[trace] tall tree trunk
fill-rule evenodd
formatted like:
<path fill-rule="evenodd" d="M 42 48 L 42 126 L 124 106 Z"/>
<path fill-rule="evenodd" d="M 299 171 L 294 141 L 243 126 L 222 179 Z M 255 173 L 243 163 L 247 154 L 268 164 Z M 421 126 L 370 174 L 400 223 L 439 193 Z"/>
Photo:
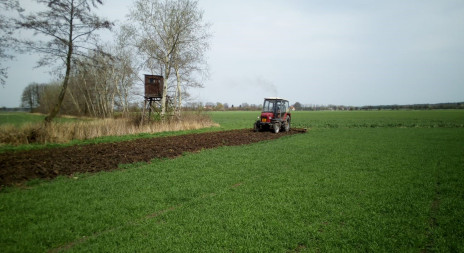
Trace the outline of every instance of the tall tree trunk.
<path fill-rule="evenodd" d="M 161 105 L 161 116 L 164 116 L 166 114 L 166 110 L 167 92 L 167 86 L 168 78 L 165 78 L 164 81 L 162 96 Z"/>
<path fill-rule="evenodd" d="M 45 124 L 48 125 L 55 118 L 59 111 L 60 111 L 63 100 L 66 93 L 67 87 L 69 83 L 69 79 L 71 70 L 71 60 L 73 52 L 73 25 L 74 7 L 74 3 L 73 5 L 72 3 L 70 12 L 71 16 L 69 20 L 70 24 L 69 30 L 68 46 L 68 50 L 66 60 L 66 71 L 65 76 L 59 96 L 57 102 L 50 112 L 48 116 L 45 119 Z"/>
<path fill-rule="evenodd" d="M 176 64 L 175 68 L 177 83 L 177 112 L 176 112 L 178 117 L 180 117 L 181 113 L 182 98 L 181 89 L 181 82 L 180 77 L 179 68 Z"/>
<path fill-rule="evenodd" d="M 45 119 L 46 124 L 49 124 L 56 116 L 59 112 L 66 93 L 67 87 L 69 83 L 69 79 L 71 67 L 72 44 L 72 42 L 69 42 L 70 45 L 69 45 L 66 63 L 66 72 L 65 76 L 59 96 L 57 102 L 50 112 L 48 116 Z"/>
<path fill-rule="evenodd" d="M 73 104 L 74 105 L 76 110 L 77 110 L 78 115 L 81 116 L 82 112 L 81 113 L 81 109 L 78 102 L 73 95 L 73 93 L 70 89 L 69 94 L 69 95 Z"/>
<path fill-rule="evenodd" d="M 162 118 L 165 114 L 166 112 L 167 90 L 167 89 L 170 72 L 170 67 L 169 58 L 167 55 L 165 58 L 165 66 L 164 70 L 165 74 L 164 79 L 162 96 L 161 105 L 161 114 Z"/>

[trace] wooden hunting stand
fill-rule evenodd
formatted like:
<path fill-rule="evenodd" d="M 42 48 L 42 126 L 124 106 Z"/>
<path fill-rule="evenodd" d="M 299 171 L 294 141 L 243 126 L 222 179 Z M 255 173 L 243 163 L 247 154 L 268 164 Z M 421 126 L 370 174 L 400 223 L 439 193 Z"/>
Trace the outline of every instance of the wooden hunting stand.
<path fill-rule="evenodd" d="M 159 115 L 160 111 L 155 109 L 156 102 L 160 103 L 162 99 L 163 88 L 164 80 L 163 76 L 157 75 L 145 75 L 145 95 L 144 106 L 143 108 L 141 124 L 143 124 L 146 112 L 147 109 L 148 111 L 148 120 L 150 120 L 152 111 L 156 111 Z"/>

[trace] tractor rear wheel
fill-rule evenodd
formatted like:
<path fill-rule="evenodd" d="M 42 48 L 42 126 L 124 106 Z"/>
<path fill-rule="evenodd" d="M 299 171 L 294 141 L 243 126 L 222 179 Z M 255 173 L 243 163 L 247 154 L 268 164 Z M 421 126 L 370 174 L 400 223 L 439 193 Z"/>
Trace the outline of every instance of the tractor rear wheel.
<path fill-rule="evenodd" d="M 290 118 L 287 118 L 287 119 L 284 125 L 285 132 L 289 132 L 290 130 Z"/>

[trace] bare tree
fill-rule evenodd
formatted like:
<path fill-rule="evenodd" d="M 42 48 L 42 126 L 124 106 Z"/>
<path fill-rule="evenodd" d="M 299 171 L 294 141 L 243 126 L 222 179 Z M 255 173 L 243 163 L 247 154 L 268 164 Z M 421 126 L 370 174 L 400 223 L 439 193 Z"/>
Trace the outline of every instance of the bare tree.
<path fill-rule="evenodd" d="M 21 101 L 21 106 L 24 108 L 29 108 L 31 113 L 35 109 L 39 107 L 40 103 L 40 99 L 43 92 L 44 86 L 43 84 L 33 83 L 31 83 L 24 89 L 22 94 Z"/>
<path fill-rule="evenodd" d="M 208 26 L 203 23 L 203 15 L 198 6 L 198 1 L 194 0 L 136 0 L 133 8 L 130 13 L 129 18 L 134 24 L 130 25 L 135 40 L 134 43 L 140 53 L 144 56 L 145 64 L 153 73 L 157 72 L 158 66 L 165 79 L 161 104 L 161 115 L 164 115 L 166 111 L 166 103 L 169 80 L 172 69 L 176 67 L 176 74 L 178 82 L 180 82 L 180 73 L 181 66 L 186 65 L 180 59 L 192 51 L 197 50 L 196 43 L 201 39 L 205 39 L 209 36 L 200 36 L 209 34 L 205 30 Z M 180 95 L 182 92 L 176 92 Z"/>
<path fill-rule="evenodd" d="M 295 110 L 302 110 L 303 109 L 303 105 L 299 102 L 295 102 L 293 106 Z"/>
<path fill-rule="evenodd" d="M 188 87 L 203 87 L 198 77 L 205 77 L 208 72 L 208 66 L 205 59 L 205 53 L 209 46 L 209 39 L 211 36 L 209 29 L 210 24 L 203 23 L 203 12 L 196 10 L 197 6 L 196 2 L 192 7 L 192 9 L 185 14 L 186 23 L 190 24 L 187 28 L 189 32 L 184 32 L 181 40 L 187 43 L 180 43 L 175 52 L 174 51 L 173 65 L 176 75 L 176 79 L 177 83 L 176 88 L 176 110 L 179 116 L 181 111 L 183 97 L 182 95 Z"/>
<path fill-rule="evenodd" d="M 73 70 L 70 76 L 69 94 L 72 103 L 78 112 L 84 111 L 84 114 L 96 117 L 109 117 L 113 115 L 113 111 L 116 91 L 116 84 L 114 78 L 116 72 L 115 63 L 112 56 L 111 58 L 108 54 L 103 54 L 95 52 L 77 61 Z"/>
<path fill-rule="evenodd" d="M 39 62 L 39 66 L 53 64 L 58 60 L 62 61 L 65 67 L 65 71 L 64 78 L 57 102 L 52 108 L 45 120 L 48 124 L 55 117 L 60 110 L 69 83 L 69 79 L 72 68 L 72 58 L 76 55 L 85 55 L 85 51 L 95 49 L 96 30 L 101 29 L 109 29 L 113 25 L 109 21 L 100 19 L 92 12 L 92 8 L 96 8 L 98 4 L 103 4 L 101 0 L 36 0 L 38 3 L 47 5 L 47 9 L 43 11 L 23 17 L 23 20 L 19 23 L 21 27 L 32 30 L 37 34 L 45 35 L 50 40 L 46 41 L 33 41 L 35 40 L 23 41 L 26 47 L 44 55 Z"/>
<path fill-rule="evenodd" d="M 137 77 L 136 72 L 136 67 L 133 66 L 133 60 L 135 57 L 130 50 L 130 47 L 125 46 L 124 39 L 118 35 L 116 38 L 116 44 L 105 46 L 104 51 L 109 53 L 90 52 L 88 56 L 79 58 L 75 65 L 70 77 L 70 84 L 68 88 L 70 100 L 79 114 L 90 115 L 96 117 L 109 117 L 113 116 L 114 109 L 119 108 L 126 116 L 128 112 L 132 87 Z"/>
<path fill-rule="evenodd" d="M 61 86 L 59 82 L 52 82 L 51 83 L 47 83 L 47 84 L 42 86 L 40 90 L 39 105 L 37 109 L 38 112 L 45 113 L 49 112 L 53 107 L 53 98 L 57 97 L 60 91 L 60 86 Z"/>
<path fill-rule="evenodd" d="M 14 39 L 12 35 L 14 30 L 14 25 L 15 25 L 11 16 L 4 15 L 4 13 L 0 13 L 0 74 L 0 83 L 3 87 L 5 84 L 5 80 L 8 76 L 7 71 L 8 68 L 2 65 L 5 60 L 12 59 L 13 55 L 7 51 L 12 49 L 16 44 L 14 43 Z M 17 0 L 2 0 L 0 3 L 0 7 L 4 12 L 8 12 L 12 11 L 17 12 L 22 12 L 23 10 L 21 9 Z"/>
<path fill-rule="evenodd" d="M 193 39 L 191 45 L 187 48 L 179 47 L 175 55 L 173 66 L 176 76 L 176 111 L 179 117 L 180 116 L 183 99 L 183 94 L 185 94 L 188 87 L 203 87 L 202 83 L 198 79 L 197 77 L 206 76 L 208 72 L 207 70 L 208 66 L 204 58 L 204 54 L 209 45 L 207 39 L 210 35 L 206 33 L 199 33 L 197 34 L 192 34 Z M 198 30 L 201 32 L 207 30 Z"/>
<path fill-rule="evenodd" d="M 116 33 L 115 44 L 112 48 L 111 53 L 115 58 L 114 67 L 116 70 L 113 76 L 113 81 L 115 85 L 115 89 L 117 97 L 116 101 L 117 105 L 122 111 L 126 117 L 129 110 L 130 99 L 132 90 L 134 84 L 138 78 L 137 74 L 139 69 L 137 65 L 136 55 L 134 51 L 130 45 L 128 34 L 123 31 L 120 31 Z"/>

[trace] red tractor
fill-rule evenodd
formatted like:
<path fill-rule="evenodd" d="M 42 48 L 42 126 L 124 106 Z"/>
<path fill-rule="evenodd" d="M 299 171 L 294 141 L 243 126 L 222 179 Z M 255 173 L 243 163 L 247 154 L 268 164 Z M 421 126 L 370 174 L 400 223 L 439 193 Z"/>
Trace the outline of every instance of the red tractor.
<path fill-rule="evenodd" d="M 274 97 L 270 97 L 264 99 L 263 109 L 260 116 L 254 124 L 254 131 L 259 131 L 272 129 L 273 133 L 278 133 L 281 129 L 287 132 L 290 130 L 291 116 L 290 110 L 289 101 L 281 98 Z"/>

